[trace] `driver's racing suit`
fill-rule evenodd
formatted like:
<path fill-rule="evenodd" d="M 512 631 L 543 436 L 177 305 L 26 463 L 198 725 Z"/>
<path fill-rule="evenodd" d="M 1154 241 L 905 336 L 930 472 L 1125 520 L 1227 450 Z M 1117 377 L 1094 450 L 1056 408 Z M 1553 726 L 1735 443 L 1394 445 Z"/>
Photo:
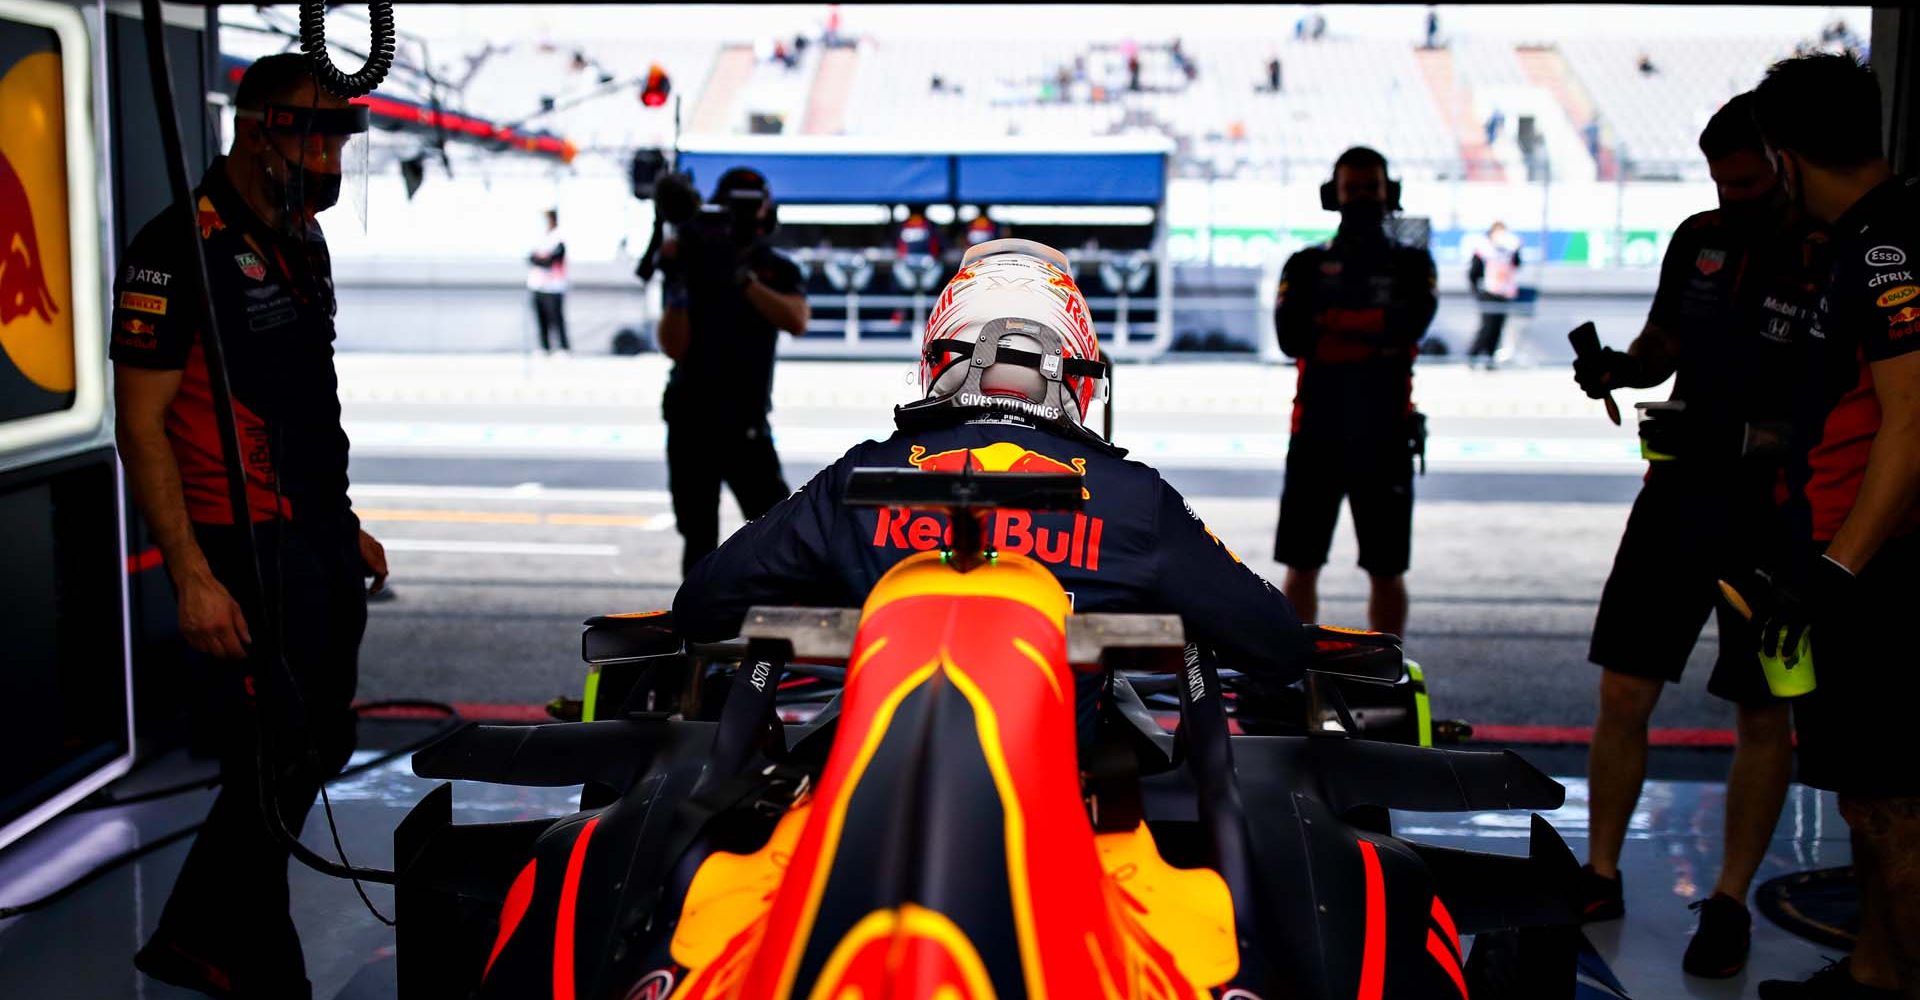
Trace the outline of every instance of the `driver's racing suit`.
<path fill-rule="evenodd" d="M 1179 613 L 1191 638 L 1216 650 L 1224 665 L 1278 685 L 1299 679 L 1311 649 L 1288 599 L 1226 548 L 1154 469 L 1061 434 L 1017 420 L 997 418 L 919 432 L 897 432 L 886 440 L 861 443 L 764 516 L 747 524 L 690 571 L 672 606 L 676 628 L 689 640 L 712 641 L 735 636 L 750 606 L 786 604 L 858 606 L 887 569 L 916 552 L 939 548 L 946 526 L 943 514 L 849 507 L 841 502 L 851 469 L 878 467 L 948 471 L 1083 472 L 1086 496 L 1082 512 L 998 511 L 990 535 L 999 551 L 1030 555 L 1053 571 L 1079 612 Z"/>

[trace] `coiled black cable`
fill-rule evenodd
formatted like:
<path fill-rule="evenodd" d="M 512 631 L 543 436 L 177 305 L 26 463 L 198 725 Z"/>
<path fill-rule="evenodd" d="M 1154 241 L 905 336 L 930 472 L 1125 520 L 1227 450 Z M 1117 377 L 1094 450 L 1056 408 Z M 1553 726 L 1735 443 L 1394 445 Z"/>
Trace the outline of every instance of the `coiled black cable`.
<path fill-rule="evenodd" d="M 333 64 L 327 52 L 324 19 L 327 5 L 323 2 L 302 2 L 299 9 L 300 45 L 321 85 L 332 94 L 343 99 L 350 99 L 371 93 L 385 78 L 392 66 L 395 52 L 395 22 L 391 0 L 377 0 L 368 4 L 368 19 L 371 35 L 367 58 L 361 69 L 350 75 L 344 73 Z"/>
<path fill-rule="evenodd" d="M 70 896 L 112 870 L 157 852 L 192 835 L 204 826 L 203 820 L 107 859 L 79 878 L 42 897 L 12 906 L 0 907 L 0 921 L 44 909 Z M 408 699 L 365 703 L 356 707 L 357 712 L 364 713 L 393 708 L 416 708 L 446 712 L 446 721 L 431 734 L 343 770 L 322 785 L 338 782 L 384 766 L 401 757 L 424 748 L 465 724 L 455 708 L 441 703 Z M 218 786 L 221 779 L 217 776 L 114 799 L 90 801 L 82 809 L 98 809 L 126 806 Z M 393 921 L 378 912 L 355 880 L 365 906 L 382 922 L 391 925 Z M 330 823 L 336 850 L 341 851 L 337 830 Z"/>

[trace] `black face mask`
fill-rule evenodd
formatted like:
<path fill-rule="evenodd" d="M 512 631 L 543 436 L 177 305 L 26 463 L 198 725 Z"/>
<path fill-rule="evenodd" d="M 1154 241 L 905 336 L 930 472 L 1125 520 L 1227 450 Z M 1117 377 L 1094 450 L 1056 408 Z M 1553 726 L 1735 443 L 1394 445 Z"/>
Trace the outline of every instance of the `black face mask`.
<path fill-rule="evenodd" d="M 1726 202 L 1721 205 L 1721 215 L 1734 228 L 1742 232 L 1753 233 L 1776 227 L 1782 223 L 1788 211 L 1788 200 L 1782 185 L 1776 184 L 1769 192 L 1759 197 Z"/>
<path fill-rule="evenodd" d="M 1376 240 L 1384 239 L 1383 221 L 1385 217 L 1385 208 L 1380 202 L 1369 199 L 1349 202 L 1341 206 L 1339 232 L 1342 237 Z"/>
<path fill-rule="evenodd" d="M 284 166 L 284 173 L 267 171 L 268 186 L 276 193 L 283 212 L 282 226 L 290 231 L 303 230 L 307 215 L 327 210 L 337 204 L 343 186 L 343 175 L 309 170 L 294 161 L 279 157 Z"/>

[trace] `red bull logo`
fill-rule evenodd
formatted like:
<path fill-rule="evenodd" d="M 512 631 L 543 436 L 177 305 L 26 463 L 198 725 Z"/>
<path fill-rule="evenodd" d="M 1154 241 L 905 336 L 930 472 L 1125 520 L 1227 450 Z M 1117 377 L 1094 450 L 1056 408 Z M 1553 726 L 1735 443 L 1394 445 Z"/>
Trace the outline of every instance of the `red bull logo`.
<path fill-rule="evenodd" d="M 920 445 L 912 445 L 908 460 L 917 470 L 937 472 L 957 472 L 965 470 L 993 472 L 1076 474 L 1085 477 L 1087 460 L 1078 457 L 1064 462 L 1009 442 L 997 442 L 984 447 L 973 449 L 956 449 L 930 454 Z M 1082 492 L 1083 499 L 1090 499 L 1092 494 L 1083 487 Z"/>
<path fill-rule="evenodd" d="M 1906 306 L 1888 317 L 1889 325 L 1910 324 L 1920 319 L 1920 309 L 1913 306 Z"/>
<path fill-rule="evenodd" d="M 147 347 L 153 346 L 157 330 L 154 325 L 136 318 L 129 317 L 119 324 L 120 335 L 117 340 L 134 346 Z"/>
<path fill-rule="evenodd" d="M 50 322 L 59 309 L 48 286 L 36 233 L 31 203 L 19 176 L 5 155 L 0 153 L 0 242 L 0 282 L 0 324 L 6 324 L 26 315 L 36 315 L 44 322 Z"/>
<path fill-rule="evenodd" d="M 224 231 L 226 227 L 209 197 L 203 196 L 198 199 L 196 207 L 197 222 L 203 239 L 210 238 L 215 231 Z"/>
<path fill-rule="evenodd" d="M 1036 527 L 1033 513 L 1016 510 L 995 511 L 989 537 L 998 551 L 1030 556 L 1043 563 L 1098 572 L 1104 519 L 1075 512 L 1069 528 Z M 923 446 L 913 445 L 907 461 L 919 470 L 940 472 L 962 471 L 1085 474 L 1086 459 L 1075 458 L 1065 462 L 1009 442 L 999 442 L 977 449 L 955 449 L 929 454 Z M 882 508 L 872 542 L 875 547 L 911 551 L 931 551 L 951 544 L 951 531 L 943 516 L 900 508 Z M 1090 491 L 1082 487 L 1082 498 L 1091 499 Z"/>
<path fill-rule="evenodd" d="M 57 394 L 75 389 L 74 334 L 70 305 L 72 296 L 67 183 L 65 101 L 61 59 L 56 52 L 41 50 L 0 67 L 0 169 L 0 364 L 8 362 L 38 388 Z"/>

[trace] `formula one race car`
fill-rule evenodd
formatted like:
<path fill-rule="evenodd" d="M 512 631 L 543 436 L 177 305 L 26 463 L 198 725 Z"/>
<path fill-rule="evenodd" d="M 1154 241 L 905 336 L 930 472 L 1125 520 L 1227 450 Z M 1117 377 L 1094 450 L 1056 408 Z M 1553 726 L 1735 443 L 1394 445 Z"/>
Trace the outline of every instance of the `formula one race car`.
<path fill-rule="evenodd" d="M 1553 829 L 1536 815 L 1528 857 L 1497 856 L 1424 846 L 1392 837 L 1387 810 L 1553 809 L 1564 790 L 1514 755 L 1429 749 L 1361 738 L 1324 726 L 1300 736 L 1231 735 L 1218 664 L 1170 616 L 1077 614 L 1043 565 L 984 547 L 976 516 L 989 508 L 1070 509 L 1081 503 L 1079 476 L 859 470 L 849 483 L 848 503 L 946 509 L 953 532 L 949 549 L 911 556 L 883 577 L 862 609 L 755 608 L 743 629 L 746 653 L 714 722 L 667 714 L 644 680 L 595 721 L 528 727 L 470 726 L 413 758 L 418 775 L 534 786 L 582 786 L 583 812 L 555 820 L 452 826 L 450 785 L 428 794 L 396 832 L 401 997 L 553 997 L 557 1000 L 1164 998 L 1379 1000 L 1573 997 L 1579 936 L 1571 903 L 1578 867 Z M 601 660 L 685 664 L 667 615 L 601 620 L 586 640 Z M 1380 683 L 1401 679 L 1397 644 L 1324 632 L 1320 674 Z M 839 695 L 803 727 L 780 723 L 774 695 L 801 665 L 842 670 Z M 1179 721 L 1170 735 L 1111 679 L 1119 671 L 1173 677 Z M 1076 724 L 1076 687 L 1104 686 L 1094 721 Z"/>

